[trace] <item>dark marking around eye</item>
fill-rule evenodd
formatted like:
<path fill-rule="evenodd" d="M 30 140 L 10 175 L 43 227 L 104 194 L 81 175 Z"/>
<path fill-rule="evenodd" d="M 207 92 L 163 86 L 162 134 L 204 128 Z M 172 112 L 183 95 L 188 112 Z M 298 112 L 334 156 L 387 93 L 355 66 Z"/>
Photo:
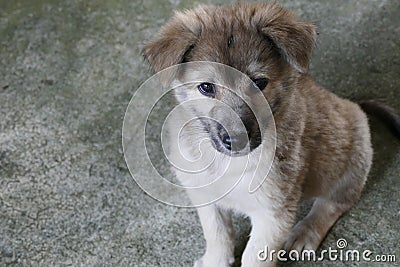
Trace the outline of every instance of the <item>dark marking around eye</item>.
<path fill-rule="evenodd" d="M 199 90 L 201 94 L 206 95 L 204 96 L 214 97 L 216 92 L 215 85 L 211 83 L 205 82 L 203 83 L 202 83 L 198 86 L 198 90 Z"/>
<path fill-rule="evenodd" d="M 234 39 L 233 35 L 231 35 L 228 40 L 228 41 L 227 45 L 228 43 L 228 47 L 231 47 L 234 41 Z"/>
<path fill-rule="evenodd" d="M 266 86 L 267 86 L 269 81 L 268 79 L 264 77 L 259 77 L 261 78 L 254 78 L 252 79 L 255 84 L 260 90 L 264 90 Z"/>

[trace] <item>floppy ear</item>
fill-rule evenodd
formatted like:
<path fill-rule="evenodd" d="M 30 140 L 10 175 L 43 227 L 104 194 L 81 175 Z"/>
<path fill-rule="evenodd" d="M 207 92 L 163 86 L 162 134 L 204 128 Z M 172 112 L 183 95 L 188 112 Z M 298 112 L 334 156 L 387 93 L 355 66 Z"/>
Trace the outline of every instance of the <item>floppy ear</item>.
<path fill-rule="evenodd" d="M 316 41 L 316 26 L 311 23 L 307 23 L 298 21 L 294 13 L 274 3 L 263 7 L 264 8 L 258 8 L 257 13 L 255 16 L 257 26 L 260 31 L 271 39 L 287 62 L 300 72 L 305 73 L 308 71 L 309 63 L 311 57 L 312 51 Z"/>
<path fill-rule="evenodd" d="M 201 32 L 201 24 L 196 15 L 191 11 L 187 11 L 185 12 L 177 12 L 173 18 L 166 25 L 162 27 L 157 37 L 146 44 L 144 50 L 144 54 L 149 63 L 156 72 L 164 69 L 176 64 L 182 63 L 185 59 L 185 57 L 194 46 Z"/>

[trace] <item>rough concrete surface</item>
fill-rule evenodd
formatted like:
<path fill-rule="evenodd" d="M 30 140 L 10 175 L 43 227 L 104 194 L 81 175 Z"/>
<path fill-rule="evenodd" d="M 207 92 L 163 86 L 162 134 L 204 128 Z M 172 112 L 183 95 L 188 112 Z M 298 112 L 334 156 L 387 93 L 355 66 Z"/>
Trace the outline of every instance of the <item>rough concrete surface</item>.
<path fill-rule="evenodd" d="M 136 88 L 152 74 L 140 54 L 144 41 L 154 35 L 175 9 L 189 8 L 212 0 L 193 1 L 165 0 L 101 0 L 95 1 L 73 0 L 69 1 L 47 0 L 0 0 L 0 266 L 189 266 L 203 253 L 205 244 L 195 210 L 171 207 L 158 202 L 146 195 L 131 178 L 124 161 L 121 143 L 121 129 L 125 109 Z M 282 4 L 297 11 L 302 18 L 315 22 L 319 28 L 318 45 L 313 56 L 311 73 L 318 82 L 343 97 L 364 96 L 384 98 L 394 107 L 400 110 L 400 0 L 281 0 Z M 321 247 L 336 247 L 336 239 L 346 238 L 349 249 L 370 250 L 375 254 L 395 254 L 400 262 L 400 194 L 400 142 L 392 136 L 382 124 L 375 119 L 371 119 L 375 154 L 374 165 L 361 201 L 351 212 L 342 217 L 331 231 Z M 250 227 L 247 220 L 236 216 L 237 242 L 237 260 L 244 246 Z M 322 262 L 326 266 L 376 266 L 375 262 Z M 322 263 L 289 263 L 288 266 L 318 266 Z M 396 263 L 385 263 L 380 266 L 396 265 Z M 218 3 L 233 2 L 219 0 Z"/>

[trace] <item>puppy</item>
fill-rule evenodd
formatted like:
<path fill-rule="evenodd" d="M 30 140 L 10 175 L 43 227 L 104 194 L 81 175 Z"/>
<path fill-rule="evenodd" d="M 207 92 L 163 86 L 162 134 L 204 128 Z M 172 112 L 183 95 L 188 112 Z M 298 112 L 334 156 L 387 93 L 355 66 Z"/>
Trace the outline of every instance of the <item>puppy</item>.
<path fill-rule="evenodd" d="M 212 75 L 218 71 L 218 67 L 211 67 L 212 71 L 204 77 L 195 76 L 193 70 L 179 73 L 180 80 L 192 78 L 199 82 L 192 85 L 181 86 L 176 95 L 178 103 L 200 98 L 217 100 L 230 108 L 243 123 L 241 128 L 231 124 L 234 115 L 229 112 L 218 112 L 217 104 L 191 105 L 177 116 L 177 120 L 186 121 L 198 117 L 198 122 L 181 130 L 171 126 L 172 136 L 180 136 L 179 148 L 171 151 L 172 157 L 180 153 L 197 157 L 197 147 L 193 140 L 205 138 L 204 153 L 215 153 L 212 166 L 199 174 L 176 170 L 176 175 L 183 185 L 196 186 L 214 181 L 210 178 L 221 171 L 226 179 L 211 191 L 190 192 L 189 196 L 194 203 L 210 203 L 197 208 L 207 245 L 205 255 L 194 263 L 196 267 L 230 266 L 234 261 L 234 235 L 231 219 L 231 210 L 237 211 L 250 217 L 252 226 L 251 234 L 241 260 L 244 267 L 275 266 L 276 261 L 260 261 L 256 255 L 267 246 L 269 250 L 278 250 L 283 247 L 287 250 L 317 249 L 327 233 L 341 215 L 352 207 L 359 199 L 370 169 L 373 154 L 367 117 L 359 105 L 334 95 L 317 84 L 306 74 L 316 38 L 316 27 L 312 24 L 299 21 L 294 14 L 275 3 L 241 3 L 228 6 L 203 6 L 192 10 L 176 13 L 173 19 L 164 26 L 157 37 L 146 45 L 144 53 L 152 68 L 158 72 L 180 63 L 193 62 L 215 62 L 229 66 L 247 75 L 258 89 L 263 99 L 268 100 L 275 125 L 267 117 L 265 125 L 261 125 L 249 110 L 251 106 L 260 107 L 260 97 L 244 97 L 241 93 L 249 83 L 235 81 L 229 85 L 231 92 L 219 84 L 208 81 Z M 398 131 L 400 124 L 399 116 L 391 109 L 365 101 L 365 107 L 373 107 L 385 115 Z M 299 204 L 304 199 L 315 199 L 309 214 L 293 227 Z M 238 182 L 230 181 L 234 187 L 221 197 L 224 190 L 219 190 L 232 176 L 237 178 L 239 169 L 246 169 Z M 248 190 L 252 177 L 261 184 L 253 193 Z M 207 115 L 219 121 L 215 123 L 201 119 Z M 276 138 L 269 138 L 272 125 L 276 131 Z M 177 146 L 178 141 L 171 138 L 171 146 Z M 244 168 L 244 159 L 248 160 L 248 168 Z"/>

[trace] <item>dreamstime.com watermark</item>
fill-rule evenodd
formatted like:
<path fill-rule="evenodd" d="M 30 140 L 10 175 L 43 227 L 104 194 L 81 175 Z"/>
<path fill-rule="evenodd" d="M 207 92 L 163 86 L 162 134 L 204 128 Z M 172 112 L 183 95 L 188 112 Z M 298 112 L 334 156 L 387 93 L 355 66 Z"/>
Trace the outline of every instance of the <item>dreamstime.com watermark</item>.
<path fill-rule="evenodd" d="M 319 253 L 313 250 L 304 250 L 301 252 L 294 250 L 288 252 L 284 250 L 269 250 L 268 246 L 258 252 L 257 256 L 259 261 L 269 261 L 278 260 L 283 262 L 290 261 L 311 261 L 315 262 L 326 261 L 355 262 L 379 262 L 383 263 L 396 262 L 396 254 L 375 254 L 370 250 L 364 250 L 348 249 L 347 247 L 348 245 L 346 239 L 341 238 L 337 239 L 336 248 L 329 247 L 328 249 L 324 249 Z"/>

